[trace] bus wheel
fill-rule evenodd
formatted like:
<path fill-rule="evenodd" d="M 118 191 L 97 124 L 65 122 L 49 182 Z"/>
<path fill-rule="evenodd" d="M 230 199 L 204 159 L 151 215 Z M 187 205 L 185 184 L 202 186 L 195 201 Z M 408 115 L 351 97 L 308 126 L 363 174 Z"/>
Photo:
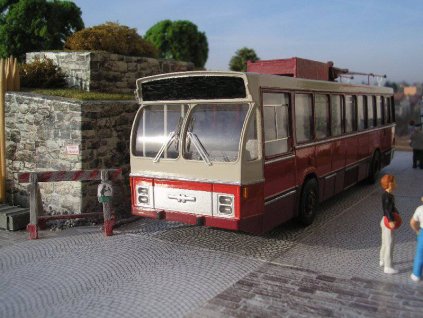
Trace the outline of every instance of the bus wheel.
<path fill-rule="evenodd" d="M 306 226 L 312 224 L 315 217 L 318 204 L 318 185 L 316 179 L 310 179 L 304 184 L 300 202 L 298 219 L 300 223 Z"/>
<path fill-rule="evenodd" d="M 378 175 L 380 171 L 381 163 L 380 153 L 377 151 L 376 151 L 373 156 L 370 166 L 368 180 L 367 178 L 368 183 L 373 184 L 377 181 Z"/>

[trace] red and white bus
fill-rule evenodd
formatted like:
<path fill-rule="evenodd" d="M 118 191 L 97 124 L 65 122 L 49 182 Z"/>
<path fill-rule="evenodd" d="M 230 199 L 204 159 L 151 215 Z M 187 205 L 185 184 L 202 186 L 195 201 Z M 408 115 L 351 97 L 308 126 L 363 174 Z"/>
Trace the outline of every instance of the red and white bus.
<path fill-rule="evenodd" d="M 390 88 L 293 78 L 273 75 L 249 73 L 200 71 L 166 74 L 137 79 L 137 95 L 141 106 L 134 120 L 131 137 L 130 176 L 133 215 L 143 216 L 253 233 L 263 233 L 294 217 L 307 225 L 313 221 L 319 203 L 365 179 L 374 182 L 380 169 L 389 164 L 393 156 L 395 120 L 394 115 L 393 93 Z"/>

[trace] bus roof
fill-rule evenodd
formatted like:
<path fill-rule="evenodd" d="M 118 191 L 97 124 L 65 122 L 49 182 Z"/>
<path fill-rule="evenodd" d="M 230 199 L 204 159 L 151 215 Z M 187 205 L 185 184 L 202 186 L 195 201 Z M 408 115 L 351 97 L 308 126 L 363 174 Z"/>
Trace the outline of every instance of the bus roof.
<path fill-rule="evenodd" d="M 245 73 L 249 82 L 257 81 L 260 87 L 265 88 L 277 88 L 293 90 L 321 91 L 345 93 L 365 93 L 393 94 L 392 88 L 360 84 L 353 84 L 328 81 L 306 79 L 275 75 L 252 73 Z"/>
<path fill-rule="evenodd" d="M 136 81 L 137 88 L 136 93 L 139 100 L 141 101 L 141 88 L 142 84 L 161 80 L 177 78 L 200 77 L 230 77 L 243 79 L 246 88 L 250 90 L 254 88 L 263 88 L 300 91 L 312 91 L 351 94 L 393 94 L 392 88 L 367 85 L 352 84 L 328 81 L 306 79 L 275 75 L 254 73 L 248 73 L 228 71 L 190 71 L 188 72 L 180 72 L 160 74 L 141 78 Z"/>

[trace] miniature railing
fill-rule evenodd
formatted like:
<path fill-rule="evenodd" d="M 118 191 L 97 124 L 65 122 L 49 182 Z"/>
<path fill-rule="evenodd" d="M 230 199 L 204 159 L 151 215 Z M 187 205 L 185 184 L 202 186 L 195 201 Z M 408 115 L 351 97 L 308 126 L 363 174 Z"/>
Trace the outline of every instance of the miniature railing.
<path fill-rule="evenodd" d="M 114 216 L 113 217 L 112 200 L 113 190 L 111 182 L 122 176 L 122 169 L 104 169 L 102 170 L 59 171 L 37 172 L 26 172 L 17 174 L 19 183 L 30 183 L 28 186 L 28 191 L 30 195 L 30 222 L 27 227 L 30 239 L 38 239 L 38 228 L 50 220 L 65 219 L 75 219 L 93 217 L 99 217 L 103 216 L 104 222 L 104 232 L 105 236 L 109 236 L 113 235 Z M 84 213 L 80 214 L 62 215 L 46 216 L 40 215 L 43 210 L 39 185 L 39 182 L 81 181 L 94 181 L 101 180 L 98 190 L 98 199 L 103 205 L 103 212 Z"/>

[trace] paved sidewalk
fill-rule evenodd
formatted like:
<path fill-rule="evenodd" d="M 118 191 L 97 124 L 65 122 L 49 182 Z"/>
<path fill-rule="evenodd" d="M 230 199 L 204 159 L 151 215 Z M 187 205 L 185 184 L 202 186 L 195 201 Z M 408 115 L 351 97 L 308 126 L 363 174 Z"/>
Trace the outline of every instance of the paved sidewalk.
<path fill-rule="evenodd" d="M 224 317 L 423 317 L 423 288 L 409 284 L 402 285 L 364 279 L 359 277 L 345 278 L 337 276 L 326 275 L 313 271 L 271 263 L 267 263 L 257 270 L 251 273 L 200 308 L 187 316 L 192 317 L 207 318 Z"/>
<path fill-rule="evenodd" d="M 392 165 L 384 169 L 382 173 L 394 174 L 397 178 L 396 204 L 403 218 L 403 226 L 396 232 L 394 258 L 394 264 L 401 272 L 396 275 L 385 275 L 379 264 L 381 201 L 382 190 L 377 185 L 369 187 L 366 194 L 344 207 L 343 211 L 331 219 L 314 226 L 312 231 L 298 239 L 294 246 L 247 276 L 191 314 L 190 317 L 352 317 L 423 317 L 423 282 L 417 283 L 412 282 L 409 277 L 412 268 L 416 239 L 408 224 L 410 218 L 416 207 L 421 204 L 423 171 L 411 168 L 411 153 L 400 152 Z M 331 212 L 331 205 L 337 205 L 336 198 L 323 205 L 321 214 Z"/>
<path fill-rule="evenodd" d="M 28 241 L 24 232 L 12 233 L 0 232 L 0 317 L 323 317 L 423 317 L 423 283 L 414 283 L 409 278 L 415 246 L 415 237 L 408 225 L 409 218 L 419 203 L 419 198 L 423 193 L 423 170 L 411 169 L 411 153 L 398 152 L 392 164 L 382 172 L 397 175 L 398 187 L 396 194 L 397 205 L 403 216 L 403 225 L 396 233 L 395 266 L 401 270 L 397 275 L 386 275 L 378 265 L 378 252 L 380 243 L 381 191 L 378 185 L 358 185 L 324 204 L 313 225 L 304 229 L 292 222 L 283 225 L 263 236 L 252 235 L 158 220 L 144 219 L 119 227 L 112 237 L 104 238 L 99 226 L 79 227 L 59 232 L 41 231 L 40 240 Z"/>

